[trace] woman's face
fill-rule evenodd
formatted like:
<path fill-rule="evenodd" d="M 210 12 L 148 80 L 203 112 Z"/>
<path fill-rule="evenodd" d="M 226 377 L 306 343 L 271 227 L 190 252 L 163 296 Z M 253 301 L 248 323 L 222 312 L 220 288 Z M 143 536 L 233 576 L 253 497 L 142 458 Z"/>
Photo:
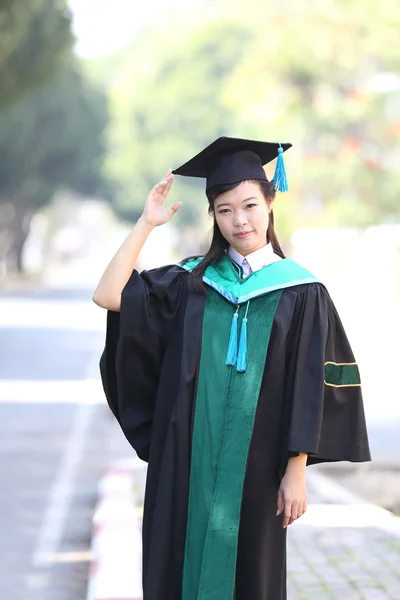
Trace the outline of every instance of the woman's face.
<path fill-rule="evenodd" d="M 222 234 L 232 247 L 244 256 L 253 252 L 266 245 L 266 234 L 269 222 L 269 214 L 271 210 L 272 200 L 266 200 L 259 185 L 251 181 L 245 181 L 233 189 L 218 195 L 214 202 L 214 213 L 216 221 Z"/>

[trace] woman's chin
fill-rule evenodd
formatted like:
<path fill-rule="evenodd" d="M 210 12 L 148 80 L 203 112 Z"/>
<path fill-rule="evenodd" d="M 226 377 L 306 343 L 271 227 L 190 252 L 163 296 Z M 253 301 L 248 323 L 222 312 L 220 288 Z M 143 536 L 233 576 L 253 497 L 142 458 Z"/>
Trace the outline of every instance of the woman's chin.
<path fill-rule="evenodd" d="M 236 238 L 231 241 L 231 246 L 240 253 L 247 252 L 245 253 L 249 254 L 266 245 L 266 242 L 262 241 L 257 244 L 254 239 L 245 238 L 241 239 L 240 238 Z"/>

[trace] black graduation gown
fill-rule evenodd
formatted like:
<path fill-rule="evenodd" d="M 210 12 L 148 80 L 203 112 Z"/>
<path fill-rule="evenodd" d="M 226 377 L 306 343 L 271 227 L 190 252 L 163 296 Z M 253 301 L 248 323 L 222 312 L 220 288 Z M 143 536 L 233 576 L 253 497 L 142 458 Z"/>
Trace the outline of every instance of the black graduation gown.
<path fill-rule="evenodd" d="M 134 271 L 122 294 L 121 313 L 108 312 L 106 344 L 100 363 L 102 380 L 107 401 L 128 440 L 141 458 L 148 462 L 143 522 L 143 580 L 144 600 L 181 600 L 188 501 L 191 442 L 204 309 L 208 290 L 203 294 L 188 292 L 188 273 L 173 265 L 140 273 Z M 354 357 L 337 313 L 325 287 L 319 283 L 308 283 L 284 289 L 274 318 L 247 461 L 243 490 L 237 550 L 235 600 L 286 600 L 286 529 L 282 528 L 283 514 L 276 518 L 277 493 L 289 457 L 301 451 L 308 453 L 307 465 L 330 461 L 369 461 L 370 456 L 360 387 L 325 384 L 326 362 L 354 363 Z"/>

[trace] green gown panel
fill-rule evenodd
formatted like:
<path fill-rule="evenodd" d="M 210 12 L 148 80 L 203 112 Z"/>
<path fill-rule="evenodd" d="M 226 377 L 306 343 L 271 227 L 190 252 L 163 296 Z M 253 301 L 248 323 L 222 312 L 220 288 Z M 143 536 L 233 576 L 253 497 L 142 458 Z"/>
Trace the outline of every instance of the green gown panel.
<path fill-rule="evenodd" d="M 189 501 L 183 581 L 183 600 L 227 600 L 233 598 L 235 579 L 235 570 L 242 495 L 248 452 L 262 380 L 270 335 L 275 314 L 283 289 L 253 299 L 249 304 L 248 317 L 248 364 L 246 372 L 238 372 L 235 367 L 225 365 L 226 347 L 221 344 L 221 340 L 228 342 L 232 319 L 236 307 L 213 289 L 209 289 L 204 315 L 201 358 L 195 408 L 192 442 Z M 239 306 L 238 332 L 246 309 L 246 305 Z"/>

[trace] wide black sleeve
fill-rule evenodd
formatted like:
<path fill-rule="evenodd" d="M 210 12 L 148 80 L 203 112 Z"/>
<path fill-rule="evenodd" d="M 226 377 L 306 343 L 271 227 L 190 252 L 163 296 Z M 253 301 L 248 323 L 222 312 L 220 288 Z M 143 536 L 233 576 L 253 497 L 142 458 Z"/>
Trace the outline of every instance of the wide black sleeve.
<path fill-rule="evenodd" d="M 359 370 L 342 324 L 335 307 L 325 287 L 320 284 L 309 284 L 299 287 L 296 305 L 291 325 L 290 345 L 287 362 L 287 386 L 286 395 L 288 400 L 289 412 L 286 450 L 289 456 L 298 454 L 300 451 L 308 453 L 307 465 L 328 461 L 351 461 L 358 462 L 371 460 L 364 411 Z"/>
<path fill-rule="evenodd" d="M 164 352 L 170 331 L 181 300 L 185 273 L 180 267 L 168 266 L 139 273 L 134 270 L 122 293 L 120 312 L 108 311 L 105 347 L 100 360 L 100 370 L 103 387 L 109 407 L 118 421 L 126 437 L 141 459 L 148 461 L 150 444 L 153 412 L 162 366 Z"/>

